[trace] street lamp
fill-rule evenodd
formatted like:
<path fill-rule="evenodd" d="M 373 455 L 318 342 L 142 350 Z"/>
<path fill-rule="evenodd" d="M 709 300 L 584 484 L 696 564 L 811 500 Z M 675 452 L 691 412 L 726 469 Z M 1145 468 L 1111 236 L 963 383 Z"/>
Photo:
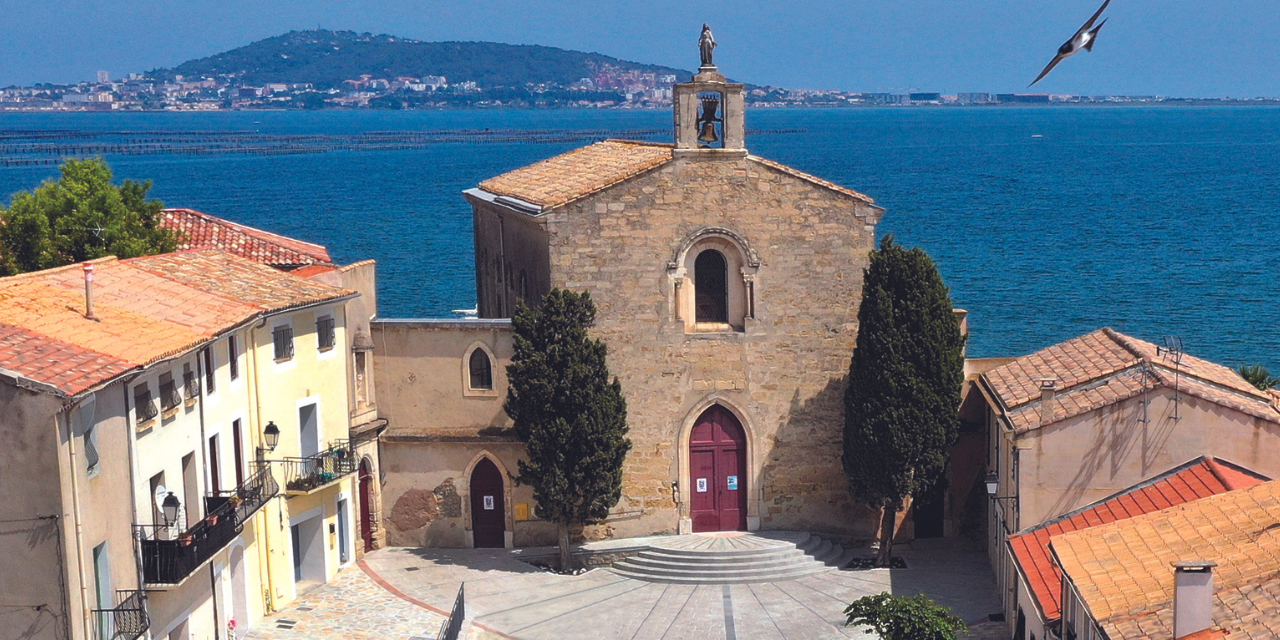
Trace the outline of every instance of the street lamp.
<path fill-rule="evenodd" d="M 173 492 L 168 492 L 161 505 L 163 519 L 166 527 L 172 526 L 177 522 L 180 508 L 180 502 Z"/>
<path fill-rule="evenodd" d="M 991 471 L 986 477 L 985 482 L 987 492 L 989 496 L 995 496 L 998 491 L 999 480 L 998 475 L 995 471 Z"/>
<path fill-rule="evenodd" d="M 267 451 L 274 451 L 278 444 L 280 435 L 280 430 L 273 421 L 269 421 L 264 430 L 263 435 Z"/>

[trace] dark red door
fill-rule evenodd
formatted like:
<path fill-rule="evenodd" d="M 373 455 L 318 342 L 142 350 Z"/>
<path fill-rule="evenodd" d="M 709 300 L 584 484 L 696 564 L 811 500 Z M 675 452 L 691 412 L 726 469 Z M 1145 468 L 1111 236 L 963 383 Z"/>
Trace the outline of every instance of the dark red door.
<path fill-rule="evenodd" d="M 689 481 L 693 532 L 746 530 L 746 458 L 745 435 L 737 419 L 727 410 L 717 405 L 707 410 L 698 420 L 691 435 L 690 452 L 690 476 Z"/>
<path fill-rule="evenodd" d="M 364 546 L 364 552 L 368 553 L 374 550 L 373 546 L 372 497 L 372 472 L 370 462 L 366 459 L 361 461 L 359 472 L 360 525 L 361 535 Z"/>
<path fill-rule="evenodd" d="M 475 548 L 505 548 L 505 510 L 501 472 L 493 462 L 487 458 L 481 460 L 473 470 L 470 483 L 472 521 L 474 544 Z"/>

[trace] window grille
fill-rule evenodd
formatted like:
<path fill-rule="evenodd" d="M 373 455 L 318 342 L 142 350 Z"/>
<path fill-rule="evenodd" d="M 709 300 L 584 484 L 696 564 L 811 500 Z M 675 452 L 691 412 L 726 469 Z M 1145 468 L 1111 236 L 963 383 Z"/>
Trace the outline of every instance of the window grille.
<path fill-rule="evenodd" d="M 695 303 L 696 323 L 726 323 L 728 318 L 727 289 L 727 263 L 723 255 L 718 251 L 710 249 L 700 253 L 695 262 Z"/>
<path fill-rule="evenodd" d="M 99 455 L 95 441 L 96 424 L 86 428 L 84 435 L 84 449 L 87 466 L 87 471 L 93 471 L 97 466 L 99 462 Z"/>
<path fill-rule="evenodd" d="M 317 319 L 316 321 L 319 350 L 325 350 L 333 348 L 335 341 L 335 322 L 333 316 L 325 316 Z"/>
<path fill-rule="evenodd" d="M 168 411 L 177 407 L 181 402 L 181 397 L 173 380 L 169 374 L 163 374 L 160 379 L 160 393 L 162 408 L 163 411 Z"/>
<path fill-rule="evenodd" d="M 273 329 L 274 353 L 275 360 L 286 360 L 292 358 L 294 354 L 293 335 L 293 331 L 292 326 L 287 325 L 283 325 Z"/>
<path fill-rule="evenodd" d="M 135 390 L 135 395 L 134 399 L 135 407 L 135 420 L 139 423 L 145 422 L 155 418 L 157 414 L 157 410 L 153 403 L 149 389 L 144 384 Z"/>
<path fill-rule="evenodd" d="M 493 387 L 492 376 L 492 366 L 489 358 L 486 352 L 480 348 L 475 348 L 472 353 L 469 360 L 469 385 L 471 389 L 484 390 L 491 390 Z"/>

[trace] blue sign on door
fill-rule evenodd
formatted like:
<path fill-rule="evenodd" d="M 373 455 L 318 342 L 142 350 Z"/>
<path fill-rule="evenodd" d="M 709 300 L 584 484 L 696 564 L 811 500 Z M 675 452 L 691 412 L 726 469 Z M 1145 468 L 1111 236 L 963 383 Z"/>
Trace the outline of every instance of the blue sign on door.
<path fill-rule="evenodd" d="M 738 490 L 738 476 L 732 475 L 727 477 L 727 490 Z"/>

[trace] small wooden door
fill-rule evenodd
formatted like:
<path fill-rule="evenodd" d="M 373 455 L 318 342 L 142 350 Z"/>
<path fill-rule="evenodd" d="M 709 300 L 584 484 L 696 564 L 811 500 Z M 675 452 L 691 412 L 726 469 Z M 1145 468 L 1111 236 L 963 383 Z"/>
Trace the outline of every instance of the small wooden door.
<path fill-rule="evenodd" d="M 746 456 L 745 435 L 737 419 L 727 410 L 717 405 L 707 410 L 698 420 L 691 435 L 690 450 L 690 474 L 689 481 L 693 532 L 745 530 L 747 509 Z"/>
<path fill-rule="evenodd" d="M 359 469 L 360 528 L 365 554 L 373 551 L 373 528 L 371 504 L 373 499 L 372 492 L 372 475 L 371 466 L 368 460 L 364 458 L 361 462 Z"/>
<path fill-rule="evenodd" d="M 474 546 L 478 548 L 505 548 L 505 519 L 504 488 L 501 473 L 494 463 L 487 458 L 481 460 L 473 470 L 470 483 L 470 497 Z"/>

